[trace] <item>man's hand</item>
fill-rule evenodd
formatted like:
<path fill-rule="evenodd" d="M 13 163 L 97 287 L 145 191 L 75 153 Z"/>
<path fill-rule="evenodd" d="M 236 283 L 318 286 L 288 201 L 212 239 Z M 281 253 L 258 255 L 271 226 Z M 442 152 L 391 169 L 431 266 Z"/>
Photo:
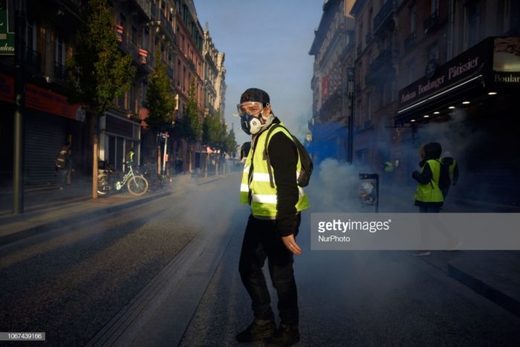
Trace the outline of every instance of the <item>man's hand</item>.
<path fill-rule="evenodd" d="M 302 250 L 301 249 L 296 242 L 294 235 L 295 234 L 290 234 L 290 235 L 282 237 L 282 240 L 287 249 L 291 251 L 292 253 L 296 255 L 300 255 L 302 254 Z"/>

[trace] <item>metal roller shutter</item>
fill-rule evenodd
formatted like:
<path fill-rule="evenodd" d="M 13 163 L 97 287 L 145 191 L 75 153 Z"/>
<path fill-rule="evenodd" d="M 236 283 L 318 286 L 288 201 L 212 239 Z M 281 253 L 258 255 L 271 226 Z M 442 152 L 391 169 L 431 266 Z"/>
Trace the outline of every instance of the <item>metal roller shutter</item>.
<path fill-rule="evenodd" d="M 38 113 L 26 112 L 27 116 L 25 126 L 25 150 L 24 154 L 25 166 L 25 185 L 48 185 L 56 183 L 55 170 L 55 159 L 61 147 L 66 142 L 67 128 L 67 119 Z"/>

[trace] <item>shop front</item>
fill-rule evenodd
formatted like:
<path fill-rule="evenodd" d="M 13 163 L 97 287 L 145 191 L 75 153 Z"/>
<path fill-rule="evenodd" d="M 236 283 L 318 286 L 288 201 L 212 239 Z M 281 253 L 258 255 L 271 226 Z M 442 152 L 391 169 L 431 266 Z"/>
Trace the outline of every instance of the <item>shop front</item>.
<path fill-rule="evenodd" d="M 50 89 L 29 82 L 25 87 L 24 131 L 23 135 L 24 151 L 24 181 L 26 185 L 43 185 L 55 183 L 55 159 L 60 149 L 66 142 L 70 142 L 72 147 L 72 158 L 75 170 L 79 173 L 83 171 L 82 149 L 87 139 L 85 123 L 85 114 L 82 108 L 77 104 L 73 105 L 68 103 L 66 97 Z M 12 154 L 14 141 L 13 132 L 14 103 L 15 99 L 14 86 L 14 77 L 0 73 L 0 96 L 1 110 L 0 125 L 2 137 L 2 148 L 1 152 L 2 166 L 1 176 L 4 182 L 10 182 L 12 178 L 13 158 Z"/>
<path fill-rule="evenodd" d="M 490 37 L 439 67 L 429 76 L 424 77 L 404 88 L 399 93 L 399 106 L 394 121 L 397 128 L 410 128 L 412 134 L 405 145 L 417 147 L 423 143 L 435 141 L 440 142 L 444 149 L 458 160 L 462 174 L 458 194 L 461 199 L 488 202 L 493 206 L 520 206 L 520 186 L 515 182 L 520 168 L 520 127 L 517 120 L 518 96 L 520 92 L 520 37 Z M 407 160 L 418 161 L 416 156 Z"/>
<path fill-rule="evenodd" d="M 99 127 L 100 131 L 100 146 L 99 159 L 109 164 L 112 169 L 119 171 L 125 170 L 124 164 L 126 160 L 127 154 L 132 148 L 135 154 L 134 161 L 135 165 L 139 165 L 141 156 L 140 149 L 140 124 L 136 121 L 131 120 L 114 112 L 106 112 L 100 119 Z"/>

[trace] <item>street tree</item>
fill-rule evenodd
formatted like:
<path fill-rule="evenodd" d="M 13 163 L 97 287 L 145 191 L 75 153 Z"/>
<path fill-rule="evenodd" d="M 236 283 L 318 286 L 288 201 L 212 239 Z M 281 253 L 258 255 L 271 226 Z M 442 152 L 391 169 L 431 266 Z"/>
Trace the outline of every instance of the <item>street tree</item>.
<path fill-rule="evenodd" d="M 235 136 L 234 129 L 232 128 L 227 134 L 225 141 L 225 147 L 224 151 L 230 155 L 230 156 L 235 157 L 236 155 L 237 144 Z"/>
<path fill-rule="evenodd" d="M 218 116 L 213 114 L 211 114 L 204 118 L 202 132 L 202 143 L 211 147 L 220 148 L 222 140 L 222 125 Z"/>
<path fill-rule="evenodd" d="M 170 80 L 167 74 L 166 65 L 161 61 L 159 51 L 156 54 L 155 68 L 149 80 L 146 96 L 146 101 L 145 105 L 149 111 L 149 115 L 146 119 L 147 125 L 155 132 L 165 129 L 169 129 L 173 121 L 174 99 L 170 84 Z"/>
<path fill-rule="evenodd" d="M 202 143 L 206 146 L 211 148 L 214 150 L 218 150 L 222 148 L 222 139 L 223 141 L 222 132 L 223 126 L 218 115 L 210 114 L 204 118 L 202 128 Z M 211 155 L 207 153 L 204 170 L 205 174 L 207 174 L 208 168 L 208 162 Z"/>
<path fill-rule="evenodd" d="M 219 161 L 222 161 L 225 153 L 232 154 L 236 149 L 236 143 L 233 128 L 228 133 L 226 124 L 221 119 L 220 115 L 218 114 L 212 114 L 205 118 L 203 124 L 203 136 L 202 140 L 204 144 L 218 150 L 219 154 Z"/>
<path fill-rule="evenodd" d="M 155 68 L 150 78 L 146 95 L 146 101 L 145 105 L 149 111 L 149 115 L 146 119 L 147 124 L 156 136 L 158 132 L 171 130 L 173 121 L 174 103 L 174 99 L 170 84 L 170 80 L 167 74 L 166 66 L 161 60 L 161 55 L 159 51 L 156 53 Z M 164 162 L 161 166 L 161 158 L 162 158 L 160 146 L 158 143 L 156 160 L 159 168 L 165 166 Z"/>
<path fill-rule="evenodd" d="M 67 63 L 68 76 L 67 81 L 69 100 L 81 104 L 86 108 L 90 124 L 90 133 L 92 148 L 93 171 L 92 190 L 92 197 L 97 199 L 98 153 L 99 134 L 97 130 L 98 118 L 104 114 L 112 105 L 115 98 L 123 95 L 130 87 L 135 75 L 135 69 L 132 65 L 132 59 L 129 55 L 125 55 L 120 51 L 115 30 L 115 25 L 111 11 L 105 0 L 89 0 L 85 10 L 85 19 L 78 31 L 74 53 Z"/>
<path fill-rule="evenodd" d="M 199 117 L 199 109 L 197 103 L 194 82 L 190 86 L 186 108 L 186 112 L 180 120 L 179 124 L 179 128 L 181 136 L 185 139 L 188 144 L 189 152 L 188 154 L 189 158 L 189 170 L 191 173 L 192 165 L 192 153 L 194 144 L 201 141 L 202 133 L 202 123 Z"/>

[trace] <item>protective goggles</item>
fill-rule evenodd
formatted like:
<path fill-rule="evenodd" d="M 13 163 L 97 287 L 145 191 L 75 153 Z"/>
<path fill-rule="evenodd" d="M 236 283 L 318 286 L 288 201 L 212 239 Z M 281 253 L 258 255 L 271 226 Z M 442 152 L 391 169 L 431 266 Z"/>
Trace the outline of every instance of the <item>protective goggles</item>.
<path fill-rule="evenodd" d="M 263 104 L 260 102 L 252 101 L 248 101 L 237 105 L 237 109 L 239 116 L 247 114 L 255 116 L 258 116 L 263 108 Z"/>

